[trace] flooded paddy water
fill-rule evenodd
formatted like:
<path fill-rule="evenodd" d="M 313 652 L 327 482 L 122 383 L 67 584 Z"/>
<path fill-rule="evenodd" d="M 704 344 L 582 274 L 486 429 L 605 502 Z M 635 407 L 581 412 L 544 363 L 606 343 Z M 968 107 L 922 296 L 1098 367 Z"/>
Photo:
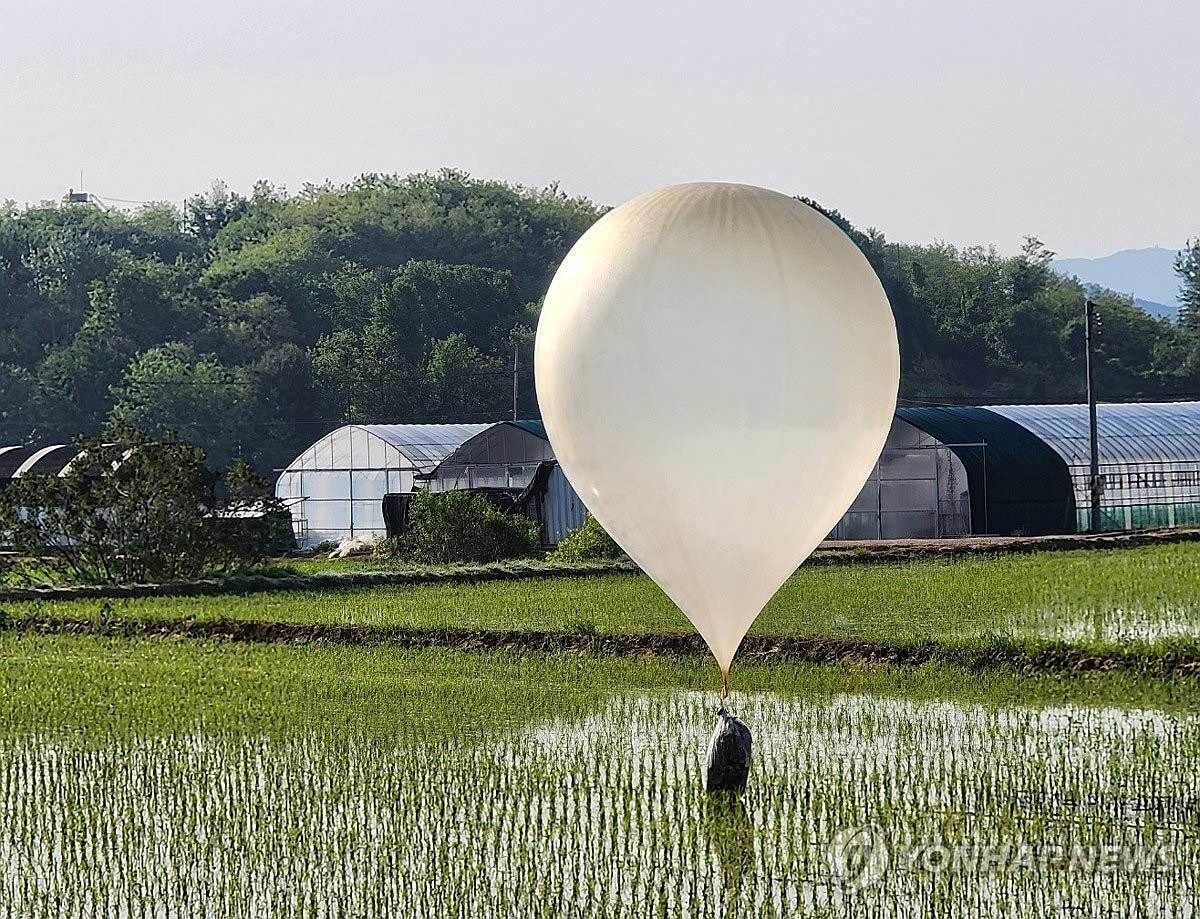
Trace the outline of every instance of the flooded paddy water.
<path fill-rule="evenodd" d="M 1170 647 L 1182 641 L 1193 646 L 1200 640 L 1200 622 L 1195 605 L 1177 606 L 1164 603 L 1158 606 L 1114 604 L 1106 607 L 1073 606 L 1064 604 L 1039 607 L 1033 605 L 1018 616 L 1012 616 L 1001 634 L 1018 639 L 1046 640 L 1074 644 L 1086 643 L 1091 645 L 1118 647 L 1135 642 L 1152 647 Z"/>
<path fill-rule="evenodd" d="M 41 727 L 30 716 L 0 731 L 0 917 L 303 916 L 466 916 L 1136 915 L 1191 916 L 1200 900 L 1200 715 L 1183 710 L 1075 705 L 979 704 L 858 692 L 738 694 L 735 707 L 756 733 L 751 785 L 740 803 L 706 799 L 699 781 L 704 742 L 713 722 L 713 695 L 680 688 L 584 693 L 542 715 L 537 705 L 497 723 L 486 720 L 486 693 L 476 709 L 432 692 L 419 700 L 450 727 L 436 730 L 399 716 L 387 731 L 322 717 L 269 730 L 221 729 L 199 718 L 167 729 L 61 718 Z"/>

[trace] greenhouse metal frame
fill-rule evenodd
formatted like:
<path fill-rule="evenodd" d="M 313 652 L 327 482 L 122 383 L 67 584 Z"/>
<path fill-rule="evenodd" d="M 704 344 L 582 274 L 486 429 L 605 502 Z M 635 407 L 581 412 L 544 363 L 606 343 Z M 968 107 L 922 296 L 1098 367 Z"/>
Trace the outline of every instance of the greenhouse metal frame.
<path fill-rule="evenodd" d="M 384 494 L 411 492 L 417 475 L 428 473 L 465 441 L 487 429 L 489 424 L 354 424 L 342 426 L 317 441 L 282 470 L 276 485 L 276 496 L 290 506 L 296 538 L 301 547 L 356 537 L 375 538 L 386 535 L 382 504 Z"/>

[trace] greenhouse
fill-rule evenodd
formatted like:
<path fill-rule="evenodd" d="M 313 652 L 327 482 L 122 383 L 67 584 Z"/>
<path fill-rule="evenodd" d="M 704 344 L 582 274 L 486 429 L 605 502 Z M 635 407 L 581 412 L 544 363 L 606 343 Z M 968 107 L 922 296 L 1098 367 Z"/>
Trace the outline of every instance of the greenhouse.
<path fill-rule="evenodd" d="M 983 534 L 1034 535 L 1087 531 L 1090 521 L 1090 443 L 1087 405 L 905 406 L 897 409 L 897 416 L 948 447 L 960 461 L 967 480 L 964 496 L 971 506 L 970 532 Z M 1111 530 L 1200 525 L 1200 402 L 1101 404 L 1097 408 L 1099 460 L 1103 486 L 1100 528 Z M 891 437 L 880 464 L 886 465 Z"/>
<path fill-rule="evenodd" d="M 585 521 L 587 510 L 558 465 L 542 421 L 512 421 L 494 424 L 464 443 L 428 474 L 418 477 L 418 486 L 436 492 L 455 490 L 500 490 L 523 493 L 520 497 L 525 512 L 538 523 L 543 544 L 554 545 Z"/>
<path fill-rule="evenodd" d="M 1097 409 L 1099 460 L 1102 485 L 1100 529 L 1112 530 L 1200 525 L 1200 402 L 1100 404 Z M 1044 442 L 1060 459 L 1066 472 L 1073 511 L 1071 529 L 1088 530 L 1090 513 L 1090 443 L 1087 405 L 1068 405 L 1023 405 L 993 406 L 990 410 L 1024 427 Z"/>
<path fill-rule="evenodd" d="M 436 491 L 488 488 L 523 488 L 531 483 L 540 463 L 556 459 L 541 421 L 512 421 L 497 423 L 489 426 L 463 443 L 428 473 L 418 477 L 429 490 Z"/>
<path fill-rule="evenodd" d="M 342 426 L 313 444 L 282 471 L 274 492 L 290 509 L 297 541 L 303 547 L 351 537 L 379 538 L 387 534 L 383 514 L 384 494 L 412 492 L 416 476 L 429 472 L 466 441 L 490 427 L 486 424 L 371 424 Z"/>
<path fill-rule="evenodd" d="M 1082 405 L 918 406 L 899 406 L 880 458 L 859 495 L 828 536 L 846 540 L 949 537 L 974 534 L 1037 535 L 1084 531 L 1089 525 L 1089 456 L 1087 407 Z M 383 496 L 421 489 L 524 492 L 522 507 L 539 521 L 545 543 L 553 544 L 585 520 L 586 509 L 558 465 L 541 421 L 516 421 L 491 424 L 431 425 L 346 425 L 323 438 L 298 457 L 281 475 L 275 493 L 289 505 L 298 541 L 305 547 L 350 536 L 385 536 Z M 1101 525 L 1105 529 L 1200 525 L 1200 402 L 1102 405 L 1097 408 L 1102 481 Z M 73 447 L 0 448 L 0 477 L 69 462 Z M 730 476 L 753 475 L 754 470 L 740 470 Z"/>
<path fill-rule="evenodd" d="M 857 497 L 829 535 L 830 539 L 851 540 L 948 537 L 972 533 L 972 511 L 967 473 L 960 455 L 971 456 L 979 447 L 974 441 L 943 443 L 898 411 L 887 437 L 883 451 L 870 476 Z"/>
<path fill-rule="evenodd" d="M 78 446 L 70 444 L 54 444 L 42 446 L 17 445 L 13 446 L 0 446 L 0 480 L 18 478 L 25 475 L 62 475 L 81 450 Z"/>

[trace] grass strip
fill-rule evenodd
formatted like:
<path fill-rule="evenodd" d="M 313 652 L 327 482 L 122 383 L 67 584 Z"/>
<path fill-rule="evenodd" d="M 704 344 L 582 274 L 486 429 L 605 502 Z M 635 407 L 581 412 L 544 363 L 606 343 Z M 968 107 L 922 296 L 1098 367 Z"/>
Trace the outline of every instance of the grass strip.
<path fill-rule="evenodd" d="M 339 731 L 359 727 L 392 743 L 400 729 L 436 736 L 461 736 L 592 706 L 614 693 L 678 690 L 711 692 L 714 706 L 721 679 L 712 658 L 672 655 L 596 656 L 577 653 L 529 654 L 511 650 L 465 651 L 451 648 L 175 641 L 88 635 L 43 635 L 9 630 L 0 635 L 0 736 L 63 729 L 104 746 L 115 733 L 143 734 L 203 729 L 289 735 L 337 725 Z M 739 659 L 735 667 L 735 702 L 746 693 L 815 698 L 851 693 L 979 706 L 1057 706 L 1072 704 L 1195 711 L 1197 681 L 1187 677 L 1156 679 L 1125 671 L 1020 674 L 1006 669 L 979 673 L 936 662 L 918 667 L 875 667 L 782 660 L 777 655 Z"/>
<path fill-rule="evenodd" d="M 573 632 L 496 629 L 440 629 L 221 620 L 157 622 L 109 617 L 86 619 L 29 616 L 9 623 L 20 633 L 150 639 L 181 639 L 261 644 L 367 646 L 384 645 L 407 649 L 445 649 L 470 652 L 567 653 L 624 657 L 707 657 L 708 651 L 700 636 L 692 634 L 600 634 L 588 631 Z M 949 666 L 975 673 L 1004 670 L 1027 674 L 1123 671 L 1150 677 L 1200 677 L 1200 645 L 1164 653 L 1158 648 L 1133 644 L 1121 650 L 1094 650 L 1060 642 L 1020 642 L 997 638 L 950 644 L 935 641 L 903 642 L 848 638 L 749 635 L 739 651 L 739 661 L 851 665 L 859 667 L 920 667 L 932 664 Z"/>
<path fill-rule="evenodd" d="M 287 567 L 269 569 L 259 573 L 232 575 L 226 577 L 154 584 L 114 585 L 110 584 L 36 587 L 11 587 L 0 589 L 0 602 L 57 601 L 92 599 L 135 599 L 151 597 L 189 597 L 223 595 L 245 595 L 269 592 L 300 591 L 341 591 L 360 587 L 399 586 L 444 583 L 477 583 L 531 579 L 571 578 L 641 572 L 637 566 L 627 561 L 599 563 L 564 563 L 535 560 L 517 560 L 485 564 L 441 566 L 418 566 L 400 569 L 299 572 Z"/>

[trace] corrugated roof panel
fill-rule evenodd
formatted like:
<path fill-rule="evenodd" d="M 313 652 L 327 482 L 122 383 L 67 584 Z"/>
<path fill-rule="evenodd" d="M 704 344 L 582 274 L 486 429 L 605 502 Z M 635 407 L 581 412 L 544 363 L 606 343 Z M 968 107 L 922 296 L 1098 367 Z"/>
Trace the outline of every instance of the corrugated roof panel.
<path fill-rule="evenodd" d="M 1200 402 L 1118 404 L 1100 403 L 1097 410 L 1100 463 L 1200 461 Z M 1089 461 L 1089 427 L 1087 406 L 1080 404 L 1067 405 L 1022 405 L 988 406 L 991 410 L 1021 425 L 1042 439 L 1070 465 L 1087 465 Z"/>

